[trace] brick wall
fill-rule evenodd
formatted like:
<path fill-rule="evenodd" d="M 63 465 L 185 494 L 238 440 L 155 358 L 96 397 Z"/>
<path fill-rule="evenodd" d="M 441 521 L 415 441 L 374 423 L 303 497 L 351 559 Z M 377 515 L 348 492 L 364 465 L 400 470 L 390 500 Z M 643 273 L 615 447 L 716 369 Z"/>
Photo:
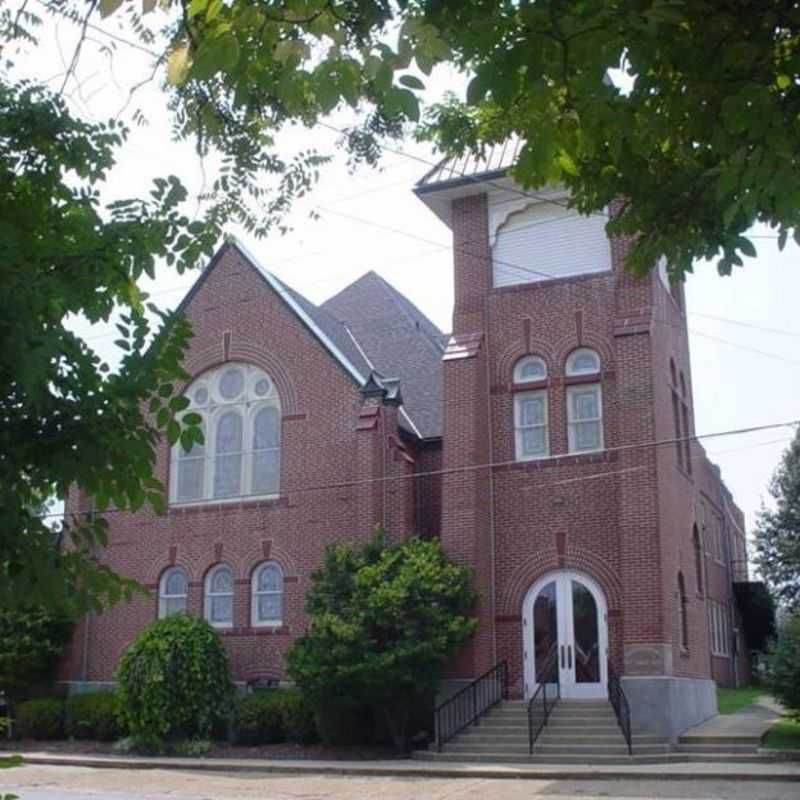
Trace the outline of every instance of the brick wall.
<path fill-rule="evenodd" d="M 187 370 L 195 377 L 227 360 L 257 364 L 271 376 L 282 403 L 280 496 L 278 500 L 212 503 L 189 507 L 172 507 L 162 516 L 145 509 L 135 514 L 109 513 L 110 543 L 100 559 L 114 570 L 146 586 L 150 594 L 90 618 L 79 627 L 60 669 L 63 680 L 109 680 L 122 652 L 140 630 L 157 616 L 157 585 L 162 572 L 172 564 L 183 566 L 189 578 L 189 613 L 203 614 L 203 580 L 209 569 L 221 561 L 231 566 L 235 576 L 234 628 L 222 631 L 236 681 L 263 675 L 284 676 L 284 654 L 293 637 L 303 632 L 308 622 L 302 609 L 311 571 L 320 565 L 326 544 L 343 541 L 366 541 L 378 523 L 384 522 L 392 539 L 407 534 L 414 526 L 414 471 L 420 469 L 413 448 L 404 444 L 393 406 L 378 406 L 373 425 L 357 425 L 366 404 L 354 381 L 234 247 L 226 247 L 185 308 L 194 332 L 186 362 Z M 266 559 L 277 561 L 285 573 L 283 624 L 276 629 L 250 627 L 250 578 L 255 567 Z M 155 473 L 168 486 L 169 447 L 162 442 Z M 88 649 L 84 656 L 84 626 L 88 624 Z M 80 501 L 72 497 L 69 510 Z"/>

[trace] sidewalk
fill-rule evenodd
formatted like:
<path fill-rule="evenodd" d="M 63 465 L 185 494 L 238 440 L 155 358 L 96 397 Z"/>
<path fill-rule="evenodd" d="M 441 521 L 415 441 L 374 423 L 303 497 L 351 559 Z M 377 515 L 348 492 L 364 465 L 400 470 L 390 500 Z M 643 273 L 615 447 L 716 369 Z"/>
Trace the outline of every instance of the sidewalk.
<path fill-rule="evenodd" d="M 734 763 L 680 763 L 621 766 L 578 766 L 449 763 L 445 764 L 415 761 L 374 761 L 370 762 L 338 761 L 181 758 L 152 758 L 132 756 L 84 756 L 29 752 L 21 754 L 26 764 L 128 769 L 163 769 L 233 773 L 266 773 L 392 777 L 494 778 L 552 780 L 562 779 L 581 780 L 613 779 L 702 780 L 720 780 L 800 782 L 800 763 L 769 762 L 744 764 Z"/>
<path fill-rule="evenodd" d="M 715 741 L 728 744 L 739 741 L 743 744 L 748 744 L 755 740 L 759 743 L 763 736 L 782 716 L 780 707 L 767 697 L 762 697 L 754 704 L 731 714 L 720 714 L 688 730 L 682 735 L 681 740 L 694 739 L 710 742 Z"/>

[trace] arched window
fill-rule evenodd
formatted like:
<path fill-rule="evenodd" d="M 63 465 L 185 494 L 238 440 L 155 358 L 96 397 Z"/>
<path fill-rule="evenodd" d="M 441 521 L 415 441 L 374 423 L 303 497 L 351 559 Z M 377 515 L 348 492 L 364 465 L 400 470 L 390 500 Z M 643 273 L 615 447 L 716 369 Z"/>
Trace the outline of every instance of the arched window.
<path fill-rule="evenodd" d="M 692 537 L 695 561 L 696 579 L 697 589 L 698 593 L 703 594 L 704 592 L 703 565 L 703 554 L 699 531 L 696 523 L 693 527 Z"/>
<path fill-rule="evenodd" d="M 547 371 L 545 363 L 543 359 L 537 356 L 525 356 L 517 361 L 514 368 L 513 377 L 514 383 L 523 383 L 544 380 L 547 376 Z"/>
<path fill-rule="evenodd" d="M 252 584 L 251 621 L 253 626 L 276 626 L 282 624 L 283 606 L 283 573 L 279 565 L 274 562 L 265 562 L 257 567 L 252 576 Z"/>
<path fill-rule="evenodd" d="M 171 567 L 164 572 L 159 583 L 159 619 L 175 614 L 187 613 L 188 588 L 188 580 L 185 571 L 178 567 Z"/>
<path fill-rule="evenodd" d="M 598 354 L 593 350 L 586 348 L 581 348 L 572 352 L 567 358 L 565 372 L 566 376 L 580 376 L 594 374 L 600 372 L 600 360 Z"/>
<path fill-rule="evenodd" d="M 517 460 L 529 460 L 546 457 L 549 453 L 547 394 L 543 389 L 538 391 L 517 391 L 514 395 L 514 412 L 515 450 Z M 545 361 L 537 356 L 525 356 L 516 363 L 513 373 L 514 384 L 523 384 L 545 380 L 547 376 Z"/>
<path fill-rule="evenodd" d="M 685 451 L 681 423 L 681 403 L 678 391 L 677 372 L 674 359 L 670 358 L 669 366 L 670 368 L 671 393 L 675 444 L 676 454 L 678 465 L 684 467 L 684 455 Z"/>
<path fill-rule="evenodd" d="M 567 403 L 568 441 L 570 453 L 592 452 L 603 449 L 602 400 L 601 383 L 581 383 L 567 386 L 566 395 Z M 567 378 L 600 375 L 600 359 L 596 352 L 587 348 L 580 348 L 569 355 L 566 362 L 565 371 Z"/>
<path fill-rule="evenodd" d="M 678 576 L 679 610 L 680 644 L 683 649 L 688 650 L 689 643 L 687 597 L 683 573 L 679 571 Z"/>
<path fill-rule="evenodd" d="M 205 617 L 210 624 L 216 627 L 233 627 L 233 605 L 234 589 L 233 574 L 231 568 L 223 563 L 214 567 L 208 572 L 205 582 Z"/>
<path fill-rule="evenodd" d="M 274 496 L 279 492 L 281 407 L 273 382 L 264 371 L 252 365 L 228 363 L 198 378 L 187 388 L 185 395 L 191 401 L 187 411 L 201 415 L 205 443 L 194 445 L 188 452 L 178 443 L 173 447 L 171 463 L 171 501 L 177 504 L 255 496 L 260 497 Z"/>

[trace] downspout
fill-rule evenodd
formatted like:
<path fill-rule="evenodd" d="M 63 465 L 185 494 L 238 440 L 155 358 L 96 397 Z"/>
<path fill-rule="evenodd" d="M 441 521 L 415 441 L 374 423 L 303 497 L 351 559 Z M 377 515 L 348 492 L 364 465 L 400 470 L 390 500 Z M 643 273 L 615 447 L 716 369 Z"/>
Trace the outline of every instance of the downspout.
<path fill-rule="evenodd" d="M 489 314 L 489 294 L 488 289 L 484 299 L 484 322 L 486 358 L 486 390 L 489 460 L 489 528 L 491 563 L 491 596 L 492 618 L 491 622 L 492 638 L 492 664 L 498 664 L 496 621 L 497 612 L 496 603 L 496 558 L 495 535 L 495 494 L 494 471 L 491 465 L 494 461 L 493 428 L 491 393 L 491 373 L 488 318 Z M 489 266 L 491 275 L 492 266 L 491 262 Z"/>

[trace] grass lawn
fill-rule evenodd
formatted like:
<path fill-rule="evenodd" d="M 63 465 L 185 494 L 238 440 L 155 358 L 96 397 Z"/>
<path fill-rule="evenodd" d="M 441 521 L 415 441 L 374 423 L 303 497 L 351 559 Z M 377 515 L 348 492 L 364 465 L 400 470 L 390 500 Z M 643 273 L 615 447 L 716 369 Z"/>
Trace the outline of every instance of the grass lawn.
<path fill-rule="evenodd" d="M 794 750 L 800 750 L 800 721 L 794 721 L 787 719 L 783 719 L 775 724 L 767 733 L 762 744 L 764 748 Z"/>
<path fill-rule="evenodd" d="M 747 687 L 738 689 L 731 689 L 717 688 L 718 709 L 720 714 L 731 714 L 736 712 L 751 705 L 761 696 L 765 693 L 764 689 L 757 687 Z"/>

